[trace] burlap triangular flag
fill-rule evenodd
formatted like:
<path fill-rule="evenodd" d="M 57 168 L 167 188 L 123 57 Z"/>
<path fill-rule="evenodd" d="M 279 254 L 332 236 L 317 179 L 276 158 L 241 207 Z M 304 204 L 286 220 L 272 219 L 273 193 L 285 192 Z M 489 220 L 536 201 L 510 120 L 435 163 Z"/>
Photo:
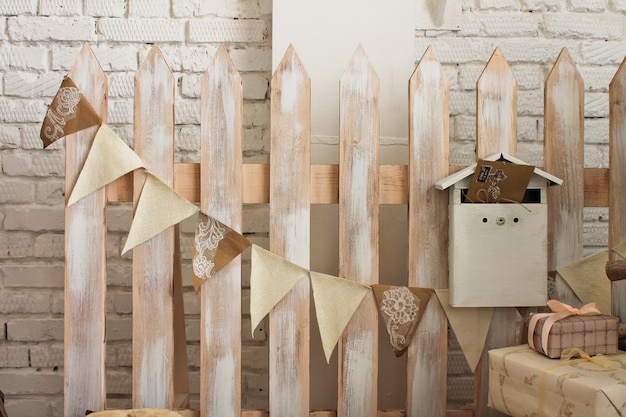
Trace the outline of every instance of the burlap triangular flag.
<path fill-rule="evenodd" d="M 432 294 L 433 289 L 382 285 L 372 285 L 372 287 L 377 303 L 380 315 L 384 322 L 389 337 L 389 341 L 394 351 L 395 355 L 399 357 L 405 353 L 410 344 Z"/>
<path fill-rule="evenodd" d="M 273 308 L 295 285 L 302 278 L 308 276 L 308 270 L 290 262 L 280 256 L 253 244 L 252 247 L 251 264 L 250 287 L 250 305 L 251 327 L 252 335 L 260 322 Z"/>
<path fill-rule="evenodd" d="M 327 362 L 329 362 L 335 346 L 339 338 L 356 310 L 366 294 L 370 291 L 369 287 L 350 280 L 316 272 L 309 271 L 313 291 L 313 295 L 319 330 Z"/>
<path fill-rule="evenodd" d="M 557 272 L 565 281 L 584 304 L 596 302 L 603 314 L 611 314 L 611 283 L 606 275 L 605 267 L 609 258 L 607 249 L 588 256 L 570 264 L 557 268 Z"/>
<path fill-rule="evenodd" d="M 436 289 L 436 293 L 468 363 L 473 372 L 474 372 L 484 349 L 486 339 L 490 326 L 493 313 L 493 307 L 451 307 L 449 304 L 449 289 Z"/>
<path fill-rule="evenodd" d="M 139 168 L 144 168 L 145 166 L 139 157 L 117 134 L 106 125 L 101 125 L 97 132 L 82 169 L 69 198 L 67 205 L 70 206 L 82 198 L 114 181 L 127 173 Z"/>
<path fill-rule="evenodd" d="M 200 211 L 197 207 L 181 196 L 172 188 L 150 173 L 146 171 L 146 180 L 142 189 L 131 226 L 122 254 L 155 236 L 161 232 Z"/>
<path fill-rule="evenodd" d="M 51 103 L 42 124 L 40 133 L 40 137 L 44 144 L 44 149 L 62 137 L 101 123 L 101 119 L 90 104 L 80 92 L 73 81 L 69 77 L 65 77 L 62 82 L 58 91 Z"/>
<path fill-rule="evenodd" d="M 198 223 L 196 228 L 192 260 L 193 268 L 193 283 L 194 287 L 197 291 L 205 280 L 209 278 L 222 268 L 251 245 L 251 242 L 242 235 L 227 226 L 216 219 L 201 212 L 198 214 Z"/>

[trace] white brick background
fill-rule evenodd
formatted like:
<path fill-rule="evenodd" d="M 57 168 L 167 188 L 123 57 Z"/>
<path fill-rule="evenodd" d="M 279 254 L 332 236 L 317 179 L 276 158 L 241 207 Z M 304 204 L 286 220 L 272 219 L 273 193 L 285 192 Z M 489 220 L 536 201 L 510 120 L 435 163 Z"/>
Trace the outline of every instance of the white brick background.
<path fill-rule="evenodd" d="M 89 42 L 109 79 L 109 124 L 124 139 L 132 145 L 133 75 L 154 42 L 158 43 L 177 80 L 176 141 L 178 162 L 198 162 L 200 78 L 219 43 L 225 43 L 244 81 L 244 162 L 269 162 L 269 116 L 268 87 L 271 74 L 271 0 L 0 0 L 0 253 L 0 389 L 6 393 L 10 417 L 62 416 L 63 318 L 63 222 L 64 152 L 62 143 L 43 151 L 38 135 L 41 121 L 62 77 L 67 73 L 84 42 Z M 562 47 L 567 47 L 585 82 L 585 166 L 608 167 L 608 84 L 626 52 L 624 37 L 626 0 L 464 0 L 460 31 L 416 31 L 416 61 L 430 44 L 441 62 L 451 84 L 451 135 L 453 164 L 466 164 L 472 162 L 475 137 L 475 83 L 496 45 L 500 47 L 518 80 L 518 118 L 519 158 L 542 165 L 543 117 L 543 81 Z M 131 273 L 130 258 L 119 256 L 132 217 L 127 204 L 109 206 L 108 274 L 109 279 L 107 337 L 108 389 L 111 407 L 129 407 L 130 354 Z M 267 408 L 267 337 L 263 328 L 252 340 L 249 320 L 244 310 L 244 407 Z M 197 404 L 199 384 L 199 304 L 196 294 L 188 288 L 185 294 L 193 405 Z M 472 383 L 466 364 L 453 339 L 448 393 L 451 407 L 467 406 L 472 400 Z M 585 254 L 592 253 L 607 246 L 608 209 L 585 209 Z M 267 245 L 268 220 L 267 207 L 251 206 L 245 208 L 244 229 L 255 243 Z M 190 284 L 189 264 L 193 218 L 183 224 L 186 285 Z M 244 298 L 248 297 L 249 258 L 244 257 Z M 399 409 L 403 404 L 381 404 Z"/>

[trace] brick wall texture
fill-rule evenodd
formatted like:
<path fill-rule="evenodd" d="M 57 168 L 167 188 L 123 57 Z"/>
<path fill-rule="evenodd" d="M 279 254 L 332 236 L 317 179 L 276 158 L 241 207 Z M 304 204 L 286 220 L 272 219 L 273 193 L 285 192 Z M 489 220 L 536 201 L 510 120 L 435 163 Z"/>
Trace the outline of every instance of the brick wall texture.
<path fill-rule="evenodd" d="M 271 52 L 272 0 L 1 0 L 0 5 L 0 389 L 7 395 L 7 409 L 11 417 L 63 416 L 64 152 L 62 143 L 44 151 L 37 135 L 46 109 L 84 42 L 89 43 L 109 79 L 109 124 L 126 141 L 132 145 L 133 75 L 154 42 L 158 43 L 177 80 L 176 141 L 176 162 L 199 162 L 199 80 L 220 42 L 225 44 L 244 81 L 244 162 L 269 163 L 269 80 L 271 76 Z M 472 163 L 475 138 L 475 83 L 496 45 L 500 47 L 518 80 L 518 157 L 533 164 L 542 165 L 543 119 L 543 82 L 562 47 L 567 47 L 585 82 L 585 166 L 608 167 L 608 84 L 626 53 L 624 38 L 626 0 L 463 0 L 460 31 L 416 30 L 415 55 L 417 60 L 430 44 L 447 72 L 451 88 L 451 145 L 453 164 Z M 109 206 L 108 258 L 107 387 L 110 407 L 130 407 L 131 362 L 131 264 L 128 256 L 119 256 L 132 216 L 127 204 Z M 267 337 L 263 325 L 254 339 L 250 338 L 249 317 L 244 310 L 243 407 L 267 408 Z M 199 385 L 199 299 L 190 286 L 191 241 L 195 224 L 187 220 L 182 227 L 189 357 L 193 406 L 197 406 Z M 471 374 L 452 336 L 450 359 L 449 406 L 453 407 L 471 406 L 473 385 Z M 585 209 L 585 255 L 607 248 L 608 209 Z M 268 221 L 267 206 L 245 207 L 244 232 L 256 243 L 267 246 Z M 244 297 L 248 297 L 249 258 L 244 257 Z M 381 408 L 402 408 L 404 404 L 388 404 L 381 398 Z M 331 403 L 311 404 L 315 408 L 335 408 Z"/>

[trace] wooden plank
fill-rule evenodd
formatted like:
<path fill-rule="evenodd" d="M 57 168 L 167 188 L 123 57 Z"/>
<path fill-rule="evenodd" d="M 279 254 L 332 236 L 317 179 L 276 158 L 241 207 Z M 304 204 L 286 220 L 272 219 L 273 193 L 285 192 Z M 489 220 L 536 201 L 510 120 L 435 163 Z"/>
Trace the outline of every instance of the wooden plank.
<path fill-rule="evenodd" d="M 184 307 L 183 281 L 182 268 L 182 256 L 180 242 L 180 224 L 174 225 L 174 256 L 173 297 L 174 354 L 174 408 L 186 408 L 190 406 L 189 386 L 188 363 L 186 344 L 187 344 Z"/>
<path fill-rule="evenodd" d="M 626 100 L 626 60 L 624 60 L 618 69 L 609 86 L 609 171 L 610 175 L 609 202 L 609 248 L 613 248 L 626 238 L 626 187 Z M 612 282 L 612 314 L 620 318 L 620 322 L 626 322 L 626 280 Z M 615 261 L 623 258 L 612 250 L 609 253 L 609 261 Z"/>
<path fill-rule="evenodd" d="M 242 136 L 243 102 L 242 80 L 225 48 L 222 44 L 218 49 L 209 67 L 202 78 L 201 113 L 201 210 L 237 231 L 241 231 L 242 219 L 242 196 L 238 191 L 242 189 Z M 241 414 L 241 257 L 237 257 L 201 286 L 201 348 L 200 405 L 202 417 L 216 416 L 237 417 Z"/>
<path fill-rule="evenodd" d="M 409 81 L 409 179 L 408 286 L 440 289 L 448 287 L 448 258 L 445 249 L 448 244 L 448 193 L 436 190 L 433 183 L 447 176 L 449 171 L 449 86 L 444 72 L 430 46 L 420 61 Z M 447 376 L 447 341 L 448 323 L 445 313 L 438 302 L 430 302 L 425 312 L 413 341 L 408 350 L 407 377 L 407 414 L 413 417 L 446 416 Z"/>
<path fill-rule="evenodd" d="M 477 143 L 476 153 L 479 158 L 498 152 L 505 152 L 512 156 L 516 156 L 517 142 L 516 136 L 517 126 L 517 88 L 516 81 L 509 66 L 499 48 L 496 48 L 477 82 L 477 114 L 480 113 L 481 117 L 477 119 Z"/>
<path fill-rule="evenodd" d="M 283 258 L 309 270 L 310 236 L 310 100 L 311 82 L 294 48 L 290 46 L 278 66 L 271 80 L 271 132 L 270 173 L 272 180 L 270 186 L 270 250 Z M 272 417 L 307 417 L 309 410 L 309 394 L 310 286 L 308 279 L 301 279 L 287 295 L 278 303 L 270 314 L 269 406 Z"/>
<path fill-rule="evenodd" d="M 363 49 L 359 45 L 340 81 L 340 124 L 339 207 L 339 276 L 367 285 L 376 284 L 379 279 L 379 180 L 379 79 Z M 339 342 L 338 357 L 338 417 L 359 417 L 375 415 L 377 410 L 378 340 L 377 310 L 372 291 L 364 299 L 347 326 Z"/>
<path fill-rule="evenodd" d="M 105 377 L 106 255 L 106 218 L 102 218 L 106 208 L 105 192 L 102 188 L 65 209 L 65 277 L 64 310 L 64 417 L 84 417 L 86 409 L 95 410 L 104 409 L 106 396 Z M 84 44 L 69 75 L 85 98 L 106 124 L 108 85 L 107 78 L 89 46 Z M 85 161 L 98 128 L 94 126 L 65 137 L 65 156 L 66 160 L 65 181 L 66 196 L 70 195 Z"/>
<path fill-rule="evenodd" d="M 553 271 L 580 259 L 583 253 L 584 166 L 583 131 L 584 114 L 583 81 L 566 48 L 563 48 L 558 57 L 545 82 L 544 137 L 544 166 L 546 171 L 564 180 L 561 186 L 548 188 L 548 270 Z M 554 287 L 554 293 L 548 296 L 577 307 L 582 303 L 565 282 L 557 276 Z"/>
<path fill-rule="evenodd" d="M 380 204 L 407 204 L 409 199 L 408 170 L 407 165 L 380 165 Z M 338 204 L 338 195 L 339 167 L 335 165 L 312 164 L 311 169 L 311 204 Z M 242 168 L 243 182 L 243 204 L 269 203 L 269 164 L 244 164 Z M 608 207 L 608 168 L 584 168 L 584 207 Z M 196 203 L 200 201 L 200 164 L 188 163 L 176 163 L 175 170 L 174 189 L 185 198 Z M 132 201 L 132 175 L 128 174 L 107 186 L 107 202 L 125 202 Z M 449 173 L 455 172 L 463 167 L 449 166 Z"/>
<path fill-rule="evenodd" d="M 496 48 L 477 83 L 477 157 L 481 158 L 497 152 L 505 152 L 512 156 L 516 155 L 517 112 L 516 99 L 516 81 L 512 72 L 500 50 Z M 515 344 L 516 312 L 514 308 L 495 308 L 489 332 L 485 343 L 485 347 L 475 373 L 475 387 L 474 414 L 480 416 L 502 416 L 502 414 L 487 406 L 489 365 L 487 352 L 491 349 L 509 346 Z"/>
<path fill-rule="evenodd" d="M 133 330 L 133 398 L 133 408 L 171 408 L 174 404 L 174 360 L 173 301 L 174 252 L 175 247 L 174 228 L 172 227 L 133 249 L 133 312 L 132 316 Z M 159 48 L 154 45 L 135 75 L 134 150 L 143 161 L 147 170 L 172 187 L 174 176 L 174 117 L 175 81 Z M 134 173 L 134 206 L 138 202 L 145 179 L 145 172 L 137 169 Z"/>
<path fill-rule="evenodd" d="M 585 168 L 583 173 L 584 177 L 584 207 L 609 207 L 609 170 L 605 168 Z"/>

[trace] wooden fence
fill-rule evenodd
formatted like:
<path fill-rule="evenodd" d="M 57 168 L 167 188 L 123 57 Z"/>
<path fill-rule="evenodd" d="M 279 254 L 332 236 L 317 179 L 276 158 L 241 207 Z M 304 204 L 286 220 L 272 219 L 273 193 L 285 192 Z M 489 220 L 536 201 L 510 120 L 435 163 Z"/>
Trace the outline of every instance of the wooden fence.
<path fill-rule="evenodd" d="M 408 204 L 408 286 L 447 288 L 448 193 L 435 190 L 434 183 L 456 169 L 449 164 L 449 91 L 446 77 L 433 51 L 428 48 L 409 80 L 409 166 L 379 164 L 379 80 L 363 49 L 358 48 L 340 81 L 340 161 L 338 165 L 310 164 L 310 106 L 311 82 L 295 51 L 290 47 L 271 80 L 271 164 L 242 164 L 242 81 L 224 47 L 220 47 L 201 81 L 201 164 L 174 164 L 174 127 L 175 81 L 158 47 L 154 46 L 135 76 L 134 148 L 149 170 L 203 210 L 234 229 L 241 230 L 243 204 L 270 203 L 270 251 L 309 269 L 310 237 L 310 208 L 312 204 L 339 204 L 339 277 L 353 277 L 366 285 L 379 283 L 379 242 L 378 217 L 380 204 Z M 270 313 L 269 350 L 269 410 L 241 410 L 241 262 L 238 257 L 201 288 L 201 348 L 200 417 L 261 416 L 281 417 L 312 416 L 478 416 L 499 415 L 487 407 L 488 349 L 516 344 L 516 308 L 497 308 L 475 379 L 474 410 L 446 410 L 447 318 L 439 302 L 430 302 L 408 353 L 406 410 L 379 411 L 377 405 L 377 312 L 371 295 L 361 304 L 339 342 L 337 411 L 311 411 L 309 401 L 310 288 L 304 279 Z M 626 238 L 626 105 L 626 72 L 621 65 L 610 87 L 610 169 L 583 168 L 583 82 L 567 51 L 563 49 L 545 83 L 544 143 L 544 170 L 565 180 L 563 186 L 549 189 L 549 270 L 554 270 L 582 258 L 583 207 L 610 207 L 610 247 Z M 66 209 L 65 342 L 65 417 L 83 416 L 86 410 L 105 409 L 106 224 L 106 202 L 136 201 L 144 173 L 134 172 Z M 172 228 L 133 250 L 133 407 L 187 408 L 188 386 L 185 361 L 178 229 Z M 476 133 L 476 157 L 502 151 L 516 155 L 517 94 L 515 77 L 500 50 L 496 49 L 477 82 Z M 85 45 L 69 75 L 103 119 L 107 121 L 107 79 L 89 47 Z M 70 194 L 95 134 L 95 126 L 66 138 L 66 191 Z M 626 287 L 613 283 L 614 313 L 626 319 Z M 556 295 L 568 303 L 579 304 L 574 295 L 557 276 Z"/>

